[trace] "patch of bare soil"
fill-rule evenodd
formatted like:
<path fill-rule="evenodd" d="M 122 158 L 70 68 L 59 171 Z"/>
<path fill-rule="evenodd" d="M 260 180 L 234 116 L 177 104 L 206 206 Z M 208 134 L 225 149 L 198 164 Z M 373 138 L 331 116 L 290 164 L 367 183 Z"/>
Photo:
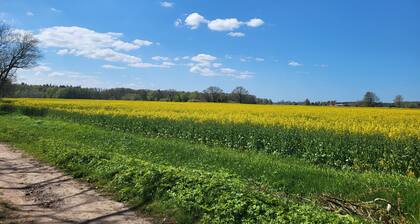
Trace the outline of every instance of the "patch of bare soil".
<path fill-rule="evenodd" d="M 118 202 L 113 201 L 97 192 L 88 185 L 81 183 L 70 177 L 65 175 L 52 167 L 44 165 L 19 151 L 0 143 L 0 223 L 116 223 L 141 224 L 152 223 L 152 219 L 139 216 L 131 209 Z"/>

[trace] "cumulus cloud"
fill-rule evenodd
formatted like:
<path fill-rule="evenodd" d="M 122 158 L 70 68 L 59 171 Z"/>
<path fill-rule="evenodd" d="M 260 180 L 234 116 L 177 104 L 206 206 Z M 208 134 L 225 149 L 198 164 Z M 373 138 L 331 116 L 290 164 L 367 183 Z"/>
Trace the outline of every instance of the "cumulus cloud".
<path fill-rule="evenodd" d="M 234 18 L 229 18 L 227 19 L 217 19 L 213 20 L 208 23 L 208 27 L 210 30 L 217 31 L 231 31 L 236 29 L 240 27 L 241 23 L 238 19 Z"/>
<path fill-rule="evenodd" d="M 58 26 L 42 29 L 35 37 L 41 41 L 41 46 L 48 48 L 57 48 L 57 55 L 68 55 L 81 56 L 86 58 L 103 60 L 111 62 L 121 62 L 133 67 L 168 67 L 168 65 L 144 63 L 141 58 L 125 53 L 145 46 L 149 46 L 153 44 L 153 42 L 146 40 L 136 39 L 131 42 L 127 42 L 120 39 L 123 35 L 122 33 L 109 32 L 103 33 L 98 32 L 86 28 L 74 26 L 70 27 Z"/>
<path fill-rule="evenodd" d="M 200 25 L 200 24 L 204 23 L 208 23 L 208 22 L 204 17 L 197 13 L 191 13 L 191 14 L 187 16 L 184 22 L 188 26 L 192 29 L 197 29 Z"/>
<path fill-rule="evenodd" d="M 264 24 L 264 21 L 262 19 L 256 18 L 254 18 L 252 19 L 247 22 L 246 23 L 247 26 L 252 27 L 256 27 L 260 26 Z"/>
<path fill-rule="evenodd" d="M 211 55 L 207 54 L 199 54 L 197 55 L 192 57 L 191 60 L 191 61 L 196 62 L 202 64 L 208 64 L 217 59 L 217 58 Z"/>
<path fill-rule="evenodd" d="M 265 59 L 264 58 L 260 58 L 259 57 L 255 58 L 256 61 L 261 62 L 265 61 Z"/>
<path fill-rule="evenodd" d="M 290 60 L 288 63 L 288 65 L 294 67 L 302 66 L 304 65 L 296 61 Z"/>
<path fill-rule="evenodd" d="M 196 12 L 195 12 L 188 15 L 184 21 L 186 26 L 190 27 L 190 29 L 196 29 L 202 24 L 207 24 L 208 29 L 215 31 L 232 31 L 237 29 L 244 25 L 251 27 L 258 27 L 264 24 L 263 20 L 258 18 L 254 18 L 246 22 L 242 22 L 236 18 L 230 18 L 222 19 L 218 18 L 213 20 L 208 20 L 203 16 Z M 245 35 L 242 33 L 236 32 L 231 32 L 230 36 L 239 37 Z M 177 26 L 181 25 L 180 21 L 176 20 L 175 25 Z"/>
<path fill-rule="evenodd" d="M 25 15 L 30 16 L 34 16 L 34 13 L 29 11 L 25 13 L 27 14 Z"/>
<path fill-rule="evenodd" d="M 175 5 L 174 4 L 173 2 L 163 1 L 164 2 L 160 2 L 160 5 L 165 8 L 171 8 Z"/>
<path fill-rule="evenodd" d="M 246 35 L 244 33 L 240 32 L 229 32 L 228 35 L 232 37 L 243 37 Z"/>
<path fill-rule="evenodd" d="M 198 55 L 191 57 L 191 60 L 193 62 L 189 64 L 190 68 L 190 72 L 202 75 L 203 76 L 225 76 L 242 79 L 248 78 L 252 77 L 253 73 L 246 71 L 238 71 L 234 69 L 225 67 L 224 66 L 223 68 L 221 63 L 214 62 L 217 60 L 217 57 L 207 54 L 198 54 Z"/>

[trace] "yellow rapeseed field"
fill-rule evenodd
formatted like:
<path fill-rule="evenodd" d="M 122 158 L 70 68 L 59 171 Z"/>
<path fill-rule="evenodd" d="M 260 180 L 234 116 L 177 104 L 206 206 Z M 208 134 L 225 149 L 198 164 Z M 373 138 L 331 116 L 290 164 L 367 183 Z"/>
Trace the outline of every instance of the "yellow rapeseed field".
<path fill-rule="evenodd" d="M 288 127 L 302 127 L 306 129 L 322 129 L 322 128 L 339 132 L 366 133 L 379 133 L 387 136 L 391 138 L 398 138 L 411 136 L 420 139 L 420 110 L 416 109 L 377 108 L 335 107 L 300 106 L 258 105 L 203 103 L 154 102 L 136 101 L 98 100 L 74 100 L 52 99 L 12 99 L 15 105 L 42 107 L 47 107 L 51 109 L 62 111 L 75 112 L 86 114 L 124 115 L 132 117 L 164 118 L 176 120 L 185 119 L 190 119 L 196 121 L 208 121 L 240 123 L 249 123 L 261 125 L 280 125 Z"/>

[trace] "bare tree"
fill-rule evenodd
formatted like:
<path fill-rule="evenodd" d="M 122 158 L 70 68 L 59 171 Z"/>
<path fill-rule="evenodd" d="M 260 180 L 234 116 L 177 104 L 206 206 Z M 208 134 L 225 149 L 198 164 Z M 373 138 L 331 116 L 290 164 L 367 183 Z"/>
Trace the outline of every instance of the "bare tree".
<path fill-rule="evenodd" d="M 37 65 L 37 61 L 41 56 L 40 52 L 38 47 L 39 41 L 33 37 L 33 35 L 27 32 L 18 32 L 12 29 L 8 25 L 1 23 L 0 26 L 0 89 L 15 76 L 17 70 L 20 69 L 30 68 Z"/>
<path fill-rule="evenodd" d="M 222 102 L 223 100 L 223 90 L 220 88 L 215 86 L 211 86 L 209 87 L 202 92 L 205 94 L 206 101 L 211 102 Z"/>
<path fill-rule="evenodd" d="M 397 95 L 394 99 L 394 103 L 396 107 L 402 107 L 403 102 L 404 100 L 402 96 L 403 95 Z"/>
<path fill-rule="evenodd" d="M 377 102 L 379 102 L 379 98 L 376 95 L 376 94 L 370 91 L 369 91 L 367 92 L 366 92 L 363 98 L 362 103 L 365 106 L 371 107 L 376 105 Z"/>
<path fill-rule="evenodd" d="M 248 90 L 247 90 L 243 87 L 239 86 L 235 88 L 232 92 L 232 94 L 239 103 L 244 103 L 246 100 L 246 98 L 249 94 Z"/>

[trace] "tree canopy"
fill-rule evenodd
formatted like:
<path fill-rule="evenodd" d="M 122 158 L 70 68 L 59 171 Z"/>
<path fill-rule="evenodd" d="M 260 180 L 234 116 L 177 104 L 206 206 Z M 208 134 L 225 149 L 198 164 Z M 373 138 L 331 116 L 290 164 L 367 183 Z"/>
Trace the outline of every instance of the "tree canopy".
<path fill-rule="evenodd" d="M 32 33 L 26 32 L 19 32 L 11 28 L 7 25 L 3 23 L 0 23 L 0 92 L 4 92 L 4 86 L 8 83 L 13 79 L 15 75 L 17 70 L 30 68 L 37 65 L 37 61 L 41 56 L 38 46 L 39 41 L 33 37 Z"/>

